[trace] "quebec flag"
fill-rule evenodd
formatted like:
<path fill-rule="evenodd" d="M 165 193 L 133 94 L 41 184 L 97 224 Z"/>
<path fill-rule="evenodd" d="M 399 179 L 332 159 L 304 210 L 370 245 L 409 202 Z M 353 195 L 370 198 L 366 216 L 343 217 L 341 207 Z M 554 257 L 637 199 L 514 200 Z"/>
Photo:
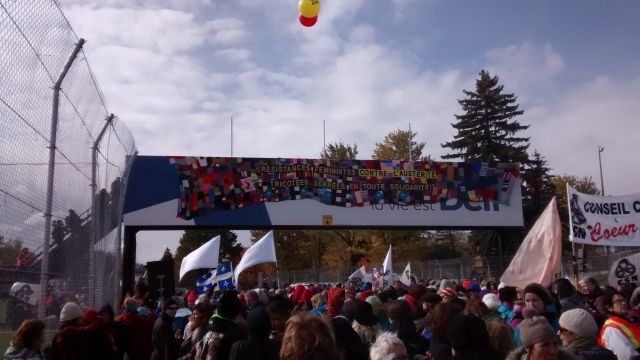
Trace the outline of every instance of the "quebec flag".
<path fill-rule="evenodd" d="M 225 262 L 220 264 L 216 272 L 216 280 L 218 284 L 218 290 L 222 291 L 233 288 L 235 285 L 233 279 L 233 271 L 231 262 Z"/>
<path fill-rule="evenodd" d="M 216 269 L 213 269 L 201 277 L 197 279 L 196 284 L 196 290 L 199 295 L 203 294 L 209 289 L 213 287 L 213 284 L 215 280 Z"/>

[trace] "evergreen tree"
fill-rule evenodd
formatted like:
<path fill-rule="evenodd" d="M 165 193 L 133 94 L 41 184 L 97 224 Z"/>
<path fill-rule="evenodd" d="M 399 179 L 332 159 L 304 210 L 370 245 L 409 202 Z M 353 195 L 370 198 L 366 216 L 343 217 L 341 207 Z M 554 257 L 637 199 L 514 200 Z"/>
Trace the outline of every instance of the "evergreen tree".
<path fill-rule="evenodd" d="M 536 149 L 530 161 L 524 169 L 522 174 L 523 182 L 523 200 L 525 228 L 530 228 L 555 194 L 555 188 L 551 179 L 550 169 L 545 158 Z"/>
<path fill-rule="evenodd" d="M 382 142 L 376 143 L 372 158 L 379 160 L 409 160 L 409 150 L 411 147 L 411 160 L 425 160 L 429 157 L 423 157 L 423 151 L 426 144 L 424 141 L 419 143 L 414 140 L 417 136 L 417 132 L 411 132 L 408 130 L 397 129 L 387 134 Z"/>
<path fill-rule="evenodd" d="M 513 119 L 524 113 L 516 102 L 517 98 L 512 94 L 502 94 L 504 85 L 499 85 L 497 76 L 491 77 L 487 70 L 482 70 L 476 82 L 476 87 L 475 91 L 462 90 L 467 97 L 458 101 L 464 111 L 463 115 L 455 115 L 457 122 L 451 125 L 458 131 L 453 140 L 447 142 L 441 145 L 452 150 L 452 152 L 443 156 L 444 159 L 452 159 L 459 158 L 468 161 L 480 161 L 487 162 L 491 165 L 498 163 L 519 163 L 524 164 L 528 162 L 527 149 L 529 145 L 529 137 L 520 137 L 519 133 L 529 127 L 521 124 Z"/>
<path fill-rule="evenodd" d="M 519 134 L 529 126 L 522 125 L 514 119 L 524 113 L 516 102 L 517 98 L 512 93 L 503 94 L 504 86 L 499 84 L 498 76 L 491 77 L 487 70 L 482 70 L 476 82 L 476 87 L 475 91 L 462 90 L 467 98 L 458 100 L 464 113 L 460 115 L 455 115 L 457 122 L 451 125 L 458 131 L 454 139 L 443 144 L 443 148 L 449 148 L 452 152 L 443 156 L 444 159 L 462 159 L 466 161 L 480 161 L 489 163 L 489 166 L 494 166 L 498 163 L 519 163 L 524 166 L 528 161 L 529 138 Z M 490 231 L 473 231 L 470 240 L 481 253 L 498 253 L 500 260 L 499 270 L 503 271 L 505 259 L 503 255 L 513 253 L 517 247 L 523 235 L 521 231 L 500 230 L 497 235 Z"/>
<path fill-rule="evenodd" d="M 172 261 L 173 259 L 173 255 L 168 247 L 167 247 L 164 252 L 162 258 L 161 256 L 161 261 Z"/>
<path fill-rule="evenodd" d="M 339 142 L 337 143 L 331 143 L 326 146 L 323 150 L 320 155 L 321 159 L 342 160 L 352 160 L 357 158 L 358 152 L 357 146 L 355 143 L 353 146 Z"/>

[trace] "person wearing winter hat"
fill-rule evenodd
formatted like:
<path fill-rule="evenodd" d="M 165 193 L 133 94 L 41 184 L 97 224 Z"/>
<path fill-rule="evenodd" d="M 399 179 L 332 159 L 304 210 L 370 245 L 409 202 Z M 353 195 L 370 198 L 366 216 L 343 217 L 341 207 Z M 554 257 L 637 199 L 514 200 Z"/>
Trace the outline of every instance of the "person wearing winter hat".
<path fill-rule="evenodd" d="M 232 346 L 229 357 L 230 360 L 277 360 L 279 355 L 280 347 L 279 343 L 269 338 L 271 331 L 271 323 L 269 315 L 263 306 L 252 308 L 248 313 L 246 327 L 248 335 L 248 339 L 235 342 Z"/>
<path fill-rule="evenodd" d="M 455 289 L 451 288 L 445 288 L 441 290 L 440 290 L 439 294 L 443 300 L 445 302 L 449 302 L 453 299 L 457 297 L 458 295 Z"/>
<path fill-rule="evenodd" d="M 76 323 L 83 317 L 83 312 L 79 305 L 73 302 L 68 302 L 61 308 L 60 319 L 61 325 L 66 323 L 68 324 L 72 323 Z"/>
<path fill-rule="evenodd" d="M 445 289 L 449 288 L 450 289 L 456 289 L 457 285 L 456 285 L 455 281 L 447 279 L 442 279 L 442 280 L 439 285 L 439 289 L 438 293 L 440 293 Z"/>
<path fill-rule="evenodd" d="M 541 316 L 532 316 L 534 317 L 524 319 L 520 325 L 522 346 L 514 350 L 507 356 L 506 360 L 566 360 L 575 359 L 574 355 L 567 351 L 560 349 L 557 337 L 554 331 L 545 317 Z"/>
<path fill-rule="evenodd" d="M 113 339 L 115 348 L 119 359 L 123 357 L 128 347 L 125 327 L 120 323 L 116 323 L 114 320 L 114 312 L 112 307 L 108 304 L 100 309 L 97 313 L 97 315 L 102 323 L 103 328 L 110 336 Z"/>
<path fill-rule="evenodd" d="M 587 311 L 583 309 L 574 309 L 563 312 L 559 319 L 560 329 L 558 333 L 565 349 L 576 355 L 579 359 L 588 360 L 594 359 L 611 360 L 615 360 L 616 356 L 610 351 L 597 344 L 596 338 L 598 334 L 598 327 L 592 315 Z"/>
<path fill-rule="evenodd" d="M 551 295 L 542 285 L 535 283 L 531 283 L 524 288 L 524 300 L 525 308 L 522 313 L 527 313 L 530 315 L 523 317 L 542 316 L 546 317 L 554 331 L 554 333 L 559 330 L 558 317 L 558 313 Z M 516 346 L 521 346 L 522 344 L 520 334 L 520 325 L 514 329 L 514 338 Z"/>
<path fill-rule="evenodd" d="M 492 293 L 488 293 L 482 297 L 482 301 L 487 307 L 490 311 L 497 311 L 501 304 L 500 300 L 497 295 L 496 295 Z"/>
<path fill-rule="evenodd" d="M 220 296 L 215 314 L 211 318 L 207 333 L 202 340 L 203 346 L 202 352 L 206 354 L 210 351 L 214 354 L 216 359 L 228 359 L 232 345 L 237 341 L 246 339 L 247 335 L 241 324 L 242 318 L 243 305 L 238 297 L 237 291 L 233 290 L 227 290 Z M 219 343 L 215 342 L 218 337 L 220 339 Z"/>
<path fill-rule="evenodd" d="M 499 312 L 502 319 L 506 325 L 511 326 L 511 323 L 515 315 L 515 311 L 514 309 L 516 301 L 518 297 L 518 293 L 516 287 L 504 286 L 498 290 L 498 297 L 501 303 L 497 310 Z"/>
<path fill-rule="evenodd" d="M 603 298 L 603 302 L 609 314 L 609 318 L 605 321 L 600 333 L 599 344 L 610 350 L 621 359 L 629 359 L 637 357 L 640 353 L 636 350 L 640 347 L 640 325 L 636 319 L 629 317 L 629 306 L 627 301 L 623 295 L 619 292 L 605 292 Z"/>
<path fill-rule="evenodd" d="M 197 295 L 196 291 L 193 290 L 189 292 L 186 298 L 187 300 L 188 308 L 192 310 L 195 306 L 198 299 L 198 295 Z"/>
<path fill-rule="evenodd" d="M 62 308 L 60 316 L 60 330 L 55 336 L 53 340 L 48 354 L 51 358 L 60 359 L 110 359 L 116 356 L 113 350 L 113 343 L 103 330 L 100 322 L 94 321 L 90 324 L 83 324 L 82 320 L 83 312 L 78 304 L 71 302 L 67 302 Z"/>
<path fill-rule="evenodd" d="M 377 335 L 380 331 L 380 328 L 378 324 L 378 319 L 374 313 L 372 305 L 364 301 L 357 301 L 352 309 L 353 314 L 351 316 L 354 320 L 352 324 L 353 329 L 360 337 L 363 343 L 367 345 L 367 347 L 371 346 L 375 341 Z"/>
<path fill-rule="evenodd" d="M 382 302 L 378 296 L 373 295 L 366 298 L 367 303 L 371 304 L 373 312 L 376 316 L 378 320 L 378 324 L 382 331 L 390 331 L 390 323 L 386 315 L 386 311 Z"/>

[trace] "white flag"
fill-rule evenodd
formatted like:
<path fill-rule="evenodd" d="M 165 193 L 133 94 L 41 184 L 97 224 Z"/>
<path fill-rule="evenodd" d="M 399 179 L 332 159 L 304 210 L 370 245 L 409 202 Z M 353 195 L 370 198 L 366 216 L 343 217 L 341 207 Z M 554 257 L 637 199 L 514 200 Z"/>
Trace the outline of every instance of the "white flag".
<path fill-rule="evenodd" d="M 400 280 L 404 285 L 409 286 L 411 285 L 411 274 L 410 261 L 406 266 L 400 278 Z"/>
<path fill-rule="evenodd" d="M 349 280 L 356 279 L 360 279 L 360 281 L 364 283 L 368 282 L 372 282 L 372 274 L 367 273 L 366 265 L 363 265 L 348 277 Z"/>
<path fill-rule="evenodd" d="M 386 276 L 384 276 L 388 284 L 391 285 L 394 279 L 393 278 L 392 254 L 392 248 L 390 244 L 390 246 L 388 252 L 383 263 L 383 271 L 385 275 Z"/>
<path fill-rule="evenodd" d="M 234 278 L 236 285 L 238 282 L 238 278 L 240 273 L 248 268 L 258 264 L 272 262 L 276 262 L 275 243 L 272 230 L 264 236 L 264 237 L 254 244 L 245 252 L 235 270 L 234 274 Z"/>
<path fill-rule="evenodd" d="M 557 209 L 555 196 L 539 217 L 526 236 L 510 264 L 501 277 L 501 285 L 518 287 L 522 288 L 531 283 L 538 283 L 546 287 L 552 283 L 556 274 L 560 272 L 562 244 L 561 224 Z"/>
<path fill-rule="evenodd" d="M 191 270 L 207 268 L 207 269 L 214 268 L 218 266 L 220 243 L 220 236 L 218 235 L 184 257 L 181 264 L 179 275 L 179 282 L 185 274 Z"/>

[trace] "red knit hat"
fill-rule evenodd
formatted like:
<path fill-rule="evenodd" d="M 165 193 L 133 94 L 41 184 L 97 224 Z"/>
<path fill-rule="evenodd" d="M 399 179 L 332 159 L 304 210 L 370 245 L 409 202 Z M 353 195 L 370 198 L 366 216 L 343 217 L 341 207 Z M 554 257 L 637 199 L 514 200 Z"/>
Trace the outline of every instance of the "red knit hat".
<path fill-rule="evenodd" d="M 404 300 L 408 303 L 413 306 L 417 306 L 417 303 L 415 298 L 411 295 L 406 295 L 404 298 Z"/>
<path fill-rule="evenodd" d="M 370 290 L 367 290 L 360 292 L 359 297 L 360 301 L 366 301 L 366 299 L 370 296 L 375 295 L 374 291 Z"/>
<path fill-rule="evenodd" d="M 469 279 L 463 281 L 463 287 L 468 290 L 474 282 L 473 280 Z"/>
<path fill-rule="evenodd" d="M 86 324 L 90 324 L 94 323 L 99 320 L 98 319 L 98 312 L 95 310 L 91 309 L 87 309 L 84 311 L 83 318 L 83 322 Z"/>
<path fill-rule="evenodd" d="M 195 303 L 198 297 L 195 291 L 191 291 L 187 296 L 187 303 Z"/>

